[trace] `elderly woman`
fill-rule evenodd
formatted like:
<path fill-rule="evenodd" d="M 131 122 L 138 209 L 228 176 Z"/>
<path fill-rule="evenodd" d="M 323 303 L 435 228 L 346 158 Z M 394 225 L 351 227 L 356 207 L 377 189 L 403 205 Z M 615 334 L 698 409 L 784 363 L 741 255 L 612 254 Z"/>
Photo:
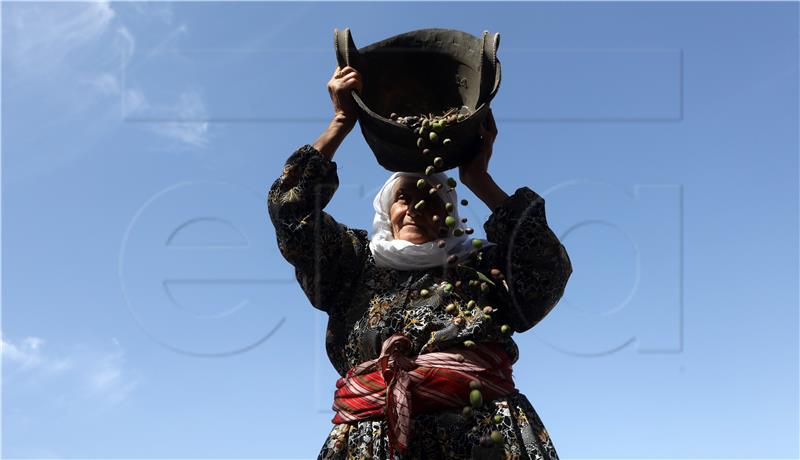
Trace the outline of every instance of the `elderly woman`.
<path fill-rule="evenodd" d="M 475 159 L 459 168 L 459 179 L 493 211 L 484 226 L 487 240 L 475 239 L 458 217 L 456 193 L 444 174 L 394 173 L 375 196 L 373 234 L 338 223 L 323 210 L 338 186 L 337 168 L 332 155 L 357 122 L 350 90 L 362 91 L 361 77 L 354 68 L 337 69 L 328 84 L 335 114 L 327 130 L 311 145 L 303 145 L 287 159 L 282 175 L 273 183 L 268 196 L 269 213 L 274 225 L 281 254 L 295 267 L 297 280 L 313 306 L 329 314 L 325 349 L 339 375 L 334 396 L 334 425 L 319 454 L 319 459 L 455 459 L 504 458 L 557 459 L 557 453 L 543 424 L 527 397 L 515 388 L 511 367 L 520 354 L 511 334 L 525 332 L 542 320 L 560 299 L 572 270 L 569 256 L 546 222 L 543 198 L 525 186 L 509 197 L 492 179 L 487 168 L 497 130 L 490 112 L 482 131 L 483 145 Z M 416 184 L 421 177 L 428 182 L 423 191 Z M 414 206 L 424 198 L 426 206 Z"/>

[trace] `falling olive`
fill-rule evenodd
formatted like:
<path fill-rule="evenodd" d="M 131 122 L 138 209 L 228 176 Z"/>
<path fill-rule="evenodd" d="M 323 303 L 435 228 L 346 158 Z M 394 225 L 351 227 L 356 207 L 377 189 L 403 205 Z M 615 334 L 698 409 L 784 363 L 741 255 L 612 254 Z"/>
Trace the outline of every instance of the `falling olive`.
<path fill-rule="evenodd" d="M 495 430 L 491 432 L 490 437 L 492 441 L 496 444 L 503 444 L 504 440 L 503 435 L 498 431 Z"/>
<path fill-rule="evenodd" d="M 424 200 L 420 200 L 415 204 L 414 208 L 419 211 L 425 208 L 425 202 Z"/>
<path fill-rule="evenodd" d="M 470 300 L 467 304 L 467 306 L 469 309 L 473 309 L 476 305 L 476 302 L 474 300 Z"/>
<path fill-rule="evenodd" d="M 481 248 L 483 244 L 481 240 L 479 239 L 473 239 L 472 242 L 472 246 L 475 248 Z"/>
<path fill-rule="evenodd" d="M 429 134 L 429 138 L 431 142 L 437 142 L 438 140 L 438 135 L 435 131 L 431 131 Z"/>
<path fill-rule="evenodd" d="M 471 406 L 465 406 L 462 411 L 462 414 L 463 416 L 468 418 L 472 416 L 473 414 L 473 410 Z"/>
<path fill-rule="evenodd" d="M 447 202 L 445 205 L 445 208 L 447 212 L 452 212 L 454 208 L 453 204 L 451 202 Z"/>
<path fill-rule="evenodd" d="M 464 231 L 460 228 L 455 228 L 453 231 L 453 235 L 457 237 L 459 237 L 463 235 L 464 233 Z"/>
<path fill-rule="evenodd" d="M 451 187 L 456 187 L 457 183 L 455 179 L 451 178 L 448 178 L 447 180 L 447 184 Z"/>
<path fill-rule="evenodd" d="M 447 283 L 443 286 L 443 290 L 446 292 L 451 292 L 453 288 L 453 285 L 449 283 Z"/>
<path fill-rule="evenodd" d="M 445 138 L 442 143 L 444 144 L 442 145 L 449 146 L 452 142 L 453 141 L 449 138 Z"/>
<path fill-rule="evenodd" d="M 489 291 L 489 286 L 487 283 L 483 282 L 480 286 L 482 292 L 484 292 L 484 293 Z"/>
<path fill-rule="evenodd" d="M 453 216 L 449 215 L 445 218 L 445 224 L 450 227 L 454 226 L 456 224 L 456 220 Z"/>
<path fill-rule="evenodd" d="M 428 193 L 432 196 L 436 194 L 437 193 L 437 189 L 433 187 L 431 188 L 430 188 Z"/>
<path fill-rule="evenodd" d="M 458 257 L 454 254 L 448 257 L 447 262 L 450 264 L 454 264 L 458 261 Z"/>
<path fill-rule="evenodd" d="M 497 279 L 501 279 L 502 275 L 502 273 L 499 269 L 495 268 L 490 269 L 490 273 L 492 277 Z"/>
<path fill-rule="evenodd" d="M 486 314 L 490 314 L 493 312 L 493 308 L 490 306 L 485 306 L 482 311 Z"/>
<path fill-rule="evenodd" d="M 425 174 L 430 176 L 432 174 L 435 172 L 435 168 L 432 166 L 427 166 L 425 170 Z"/>
<path fill-rule="evenodd" d="M 439 217 L 438 215 L 433 215 L 432 217 L 432 221 L 434 222 L 438 222 L 440 218 Z"/>
<path fill-rule="evenodd" d="M 480 381 L 478 380 L 471 380 L 469 383 L 469 388 L 472 389 L 480 389 L 482 386 Z"/>
<path fill-rule="evenodd" d="M 442 157 L 435 157 L 433 161 L 433 165 L 438 168 L 440 168 L 444 165 L 444 161 Z M 449 180 L 448 183 L 449 185 Z"/>
<path fill-rule="evenodd" d="M 422 154 L 424 155 L 428 155 L 430 153 L 430 149 L 426 148 L 422 150 Z"/>
<path fill-rule="evenodd" d="M 493 418 L 493 422 L 497 424 L 501 423 L 503 419 L 502 415 L 498 414 L 495 414 Z"/>
<path fill-rule="evenodd" d="M 465 223 L 469 220 L 466 218 L 462 218 L 461 221 L 463 223 Z"/>
<path fill-rule="evenodd" d="M 417 147 L 421 148 L 424 144 L 425 141 L 424 138 L 421 137 L 417 139 Z"/>
<path fill-rule="evenodd" d="M 416 184 L 419 189 L 423 189 L 427 186 L 427 182 L 423 179 L 419 179 Z"/>
<path fill-rule="evenodd" d="M 461 205 L 466 206 L 468 205 L 468 200 L 466 199 L 462 199 L 461 201 Z"/>
<path fill-rule="evenodd" d="M 474 348 L 476 344 L 475 343 L 474 341 L 470 340 L 465 340 L 463 343 L 463 345 L 467 348 Z"/>
<path fill-rule="evenodd" d="M 471 235 L 474 231 L 474 229 L 470 227 L 466 227 L 468 228 L 465 228 L 465 233 L 469 235 Z"/>
<path fill-rule="evenodd" d="M 508 334 L 511 330 L 510 326 L 506 324 L 502 324 L 500 328 L 501 333 L 506 334 Z"/>
<path fill-rule="evenodd" d="M 444 240 L 438 240 L 437 245 L 440 248 L 445 248 L 446 245 L 446 241 Z M 437 219 L 438 220 L 438 216 L 435 216 Z"/>
<path fill-rule="evenodd" d="M 423 289 L 421 290 L 420 291 L 420 295 L 423 297 L 427 297 L 430 293 L 427 289 Z"/>
<path fill-rule="evenodd" d="M 472 407 L 477 408 L 481 407 L 483 404 L 483 400 L 481 391 L 477 389 L 474 389 L 470 391 L 469 397 Z"/>
<path fill-rule="evenodd" d="M 445 307 L 445 311 L 448 313 L 451 313 L 456 310 L 456 308 L 455 304 L 451 303 Z"/>

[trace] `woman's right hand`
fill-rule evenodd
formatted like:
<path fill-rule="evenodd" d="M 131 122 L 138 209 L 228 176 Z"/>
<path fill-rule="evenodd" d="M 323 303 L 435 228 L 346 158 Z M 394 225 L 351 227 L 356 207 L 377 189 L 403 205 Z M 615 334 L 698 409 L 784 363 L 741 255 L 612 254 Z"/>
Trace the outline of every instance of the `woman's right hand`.
<path fill-rule="evenodd" d="M 331 98 L 333 106 L 335 119 L 349 127 L 354 126 L 357 120 L 357 115 L 355 107 L 355 102 L 350 91 L 356 90 L 360 93 L 363 88 L 363 84 L 361 76 L 359 72 L 351 66 L 347 66 L 341 69 L 338 65 L 327 85 L 327 88 Z"/>

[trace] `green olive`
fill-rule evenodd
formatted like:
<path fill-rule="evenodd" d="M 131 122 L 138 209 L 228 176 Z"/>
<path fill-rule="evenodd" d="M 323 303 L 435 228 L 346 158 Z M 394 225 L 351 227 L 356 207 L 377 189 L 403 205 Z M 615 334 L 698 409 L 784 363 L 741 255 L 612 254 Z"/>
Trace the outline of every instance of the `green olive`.
<path fill-rule="evenodd" d="M 420 291 L 420 295 L 423 297 L 427 297 L 430 293 L 427 289 L 423 289 L 421 290 Z"/>
<path fill-rule="evenodd" d="M 448 313 L 451 313 L 456 310 L 456 308 L 455 304 L 451 303 L 445 307 L 445 311 Z"/>
<path fill-rule="evenodd" d="M 511 330 L 510 326 L 506 324 L 502 324 L 500 328 L 501 333 L 506 334 L 508 334 Z"/>
<path fill-rule="evenodd" d="M 473 408 L 480 408 L 483 404 L 483 400 L 481 391 L 477 389 L 470 390 L 469 396 L 470 402 Z"/>
<path fill-rule="evenodd" d="M 482 292 L 484 292 L 484 293 L 489 291 L 489 286 L 487 283 L 483 282 L 480 286 Z"/>
<path fill-rule="evenodd" d="M 463 416 L 468 418 L 472 416 L 473 414 L 473 410 L 471 406 L 465 406 L 462 411 L 462 414 Z"/>
<path fill-rule="evenodd" d="M 447 292 L 451 292 L 453 288 L 453 285 L 449 283 L 446 283 L 443 288 L 444 291 Z"/>
<path fill-rule="evenodd" d="M 504 440 L 504 438 L 502 434 L 498 431 L 495 430 L 491 432 L 490 437 L 492 441 L 496 444 L 503 444 Z"/>
<path fill-rule="evenodd" d="M 470 300 L 467 304 L 467 306 L 469 309 L 473 309 L 476 305 L 476 302 L 474 300 Z"/>
<path fill-rule="evenodd" d="M 456 187 L 457 183 L 455 179 L 452 178 L 448 178 L 447 180 L 447 184 L 452 188 L 452 187 Z"/>
<path fill-rule="evenodd" d="M 445 224 L 450 227 L 454 226 L 456 223 L 456 219 L 452 216 L 448 215 L 445 219 Z"/>
<path fill-rule="evenodd" d="M 465 340 L 463 343 L 463 345 L 467 348 L 474 348 L 476 345 L 474 341 L 470 340 Z"/>
<path fill-rule="evenodd" d="M 427 182 L 423 179 L 419 179 L 416 184 L 419 189 L 423 189 L 427 186 Z"/>
<path fill-rule="evenodd" d="M 423 147 L 423 146 L 425 142 L 424 138 L 420 137 L 417 141 L 417 147 L 419 148 Z"/>
<path fill-rule="evenodd" d="M 429 138 L 431 142 L 437 142 L 438 140 L 438 135 L 435 131 L 431 131 L 429 134 Z"/>
<path fill-rule="evenodd" d="M 414 208 L 419 211 L 425 208 L 425 202 L 424 200 L 420 200 L 415 204 Z"/>
<path fill-rule="evenodd" d="M 445 138 L 442 143 L 444 144 L 442 145 L 449 146 L 452 142 L 453 141 L 449 138 Z"/>
<path fill-rule="evenodd" d="M 482 386 L 480 381 L 478 380 L 471 380 L 469 383 L 469 388 L 472 389 L 480 389 Z"/>
<path fill-rule="evenodd" d="M 444 163 L 444 161 L 442 157 L 435 157 L 433 161 L 433 165 L 438 168 L 439 168 L 443 167 Z"/>
<path fill-rule="evenodd" d="M 483 244 L 481 240 L 479 239 L 473 239 L 472 242 L 472 246 L 477 249 L 481 248 Z"/>
<path fill-rule="evenodd" d="M 495 414 L 493 418 L 493 422 L 497 424 L 501 423 L 503 419 L 502 415 L 498 414 Z"/>
<path fill-rule="evenodd" d="M 454 206 L 451 202 L 447 202 L 445 205 L 445 208 L 447 212 L 452 212 L 454 208 Z"/>
<path fill-rule="evenodd" d="M 425 170 L 425 174 L 429 176 L 433 174 L 435 172 L 435 168 L 432 166 L 427 166 Z"/>
<path fill-rule="evenodd" d="M 453 231 L 453 235 L 457 237 L 458 237 L 464 234 L 464 231 L 460 228 L 455 228 Z"/>

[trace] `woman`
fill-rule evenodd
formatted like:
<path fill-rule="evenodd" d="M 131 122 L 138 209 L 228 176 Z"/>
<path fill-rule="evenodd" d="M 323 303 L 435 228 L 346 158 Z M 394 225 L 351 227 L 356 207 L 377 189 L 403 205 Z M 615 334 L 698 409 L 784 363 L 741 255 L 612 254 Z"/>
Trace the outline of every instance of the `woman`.
<path fill-rule="evenodd" d="M 329 314 L 325 348 L 340 377 L 334 397 L 334 425 L 319 454 L 319 459 L 447 459 L 510 458 L 557 460 L 557 454 L 541 420 L 526 397 L 514 387 L 510 366 L 518 360 L 518 348 L 510 335 L 530 329 L 544 317 L 560 299 L 573 268 L 563 246 L 546 223 L 543 198 L 524 186 L 509 197 L 492 179 L 487 169 L 497 131 L 491 111 L 482 130 L 482 149 L 471 162 L 459 168 L 459 179 L 493 211 L 484 226 L 488 240 L 473 239 L 458 217 L 457 207 L 445 207 L 457 199 L 444 174 L 394 173 L 375 197 L 374 233 L 369 239 L 366 231 L 345 227 L 323 211 L 339 184 L 333 154 L 357 121 L 350 90 L 362 91 L 361 77 L 354 68 L 337 69 L 328 84 L 335 115 L 327 130 L 311 145 L 303 145 L 288 158 L 283 173 L 269 189 L 268 204 L 280 251 L 295 268 L 298 281 L 313 306 Z M 443 217 L 449 213 L 457 219 L 448 226 Z M 416 187 L 420 177 L 426 180 L 425 188 Z"/>

